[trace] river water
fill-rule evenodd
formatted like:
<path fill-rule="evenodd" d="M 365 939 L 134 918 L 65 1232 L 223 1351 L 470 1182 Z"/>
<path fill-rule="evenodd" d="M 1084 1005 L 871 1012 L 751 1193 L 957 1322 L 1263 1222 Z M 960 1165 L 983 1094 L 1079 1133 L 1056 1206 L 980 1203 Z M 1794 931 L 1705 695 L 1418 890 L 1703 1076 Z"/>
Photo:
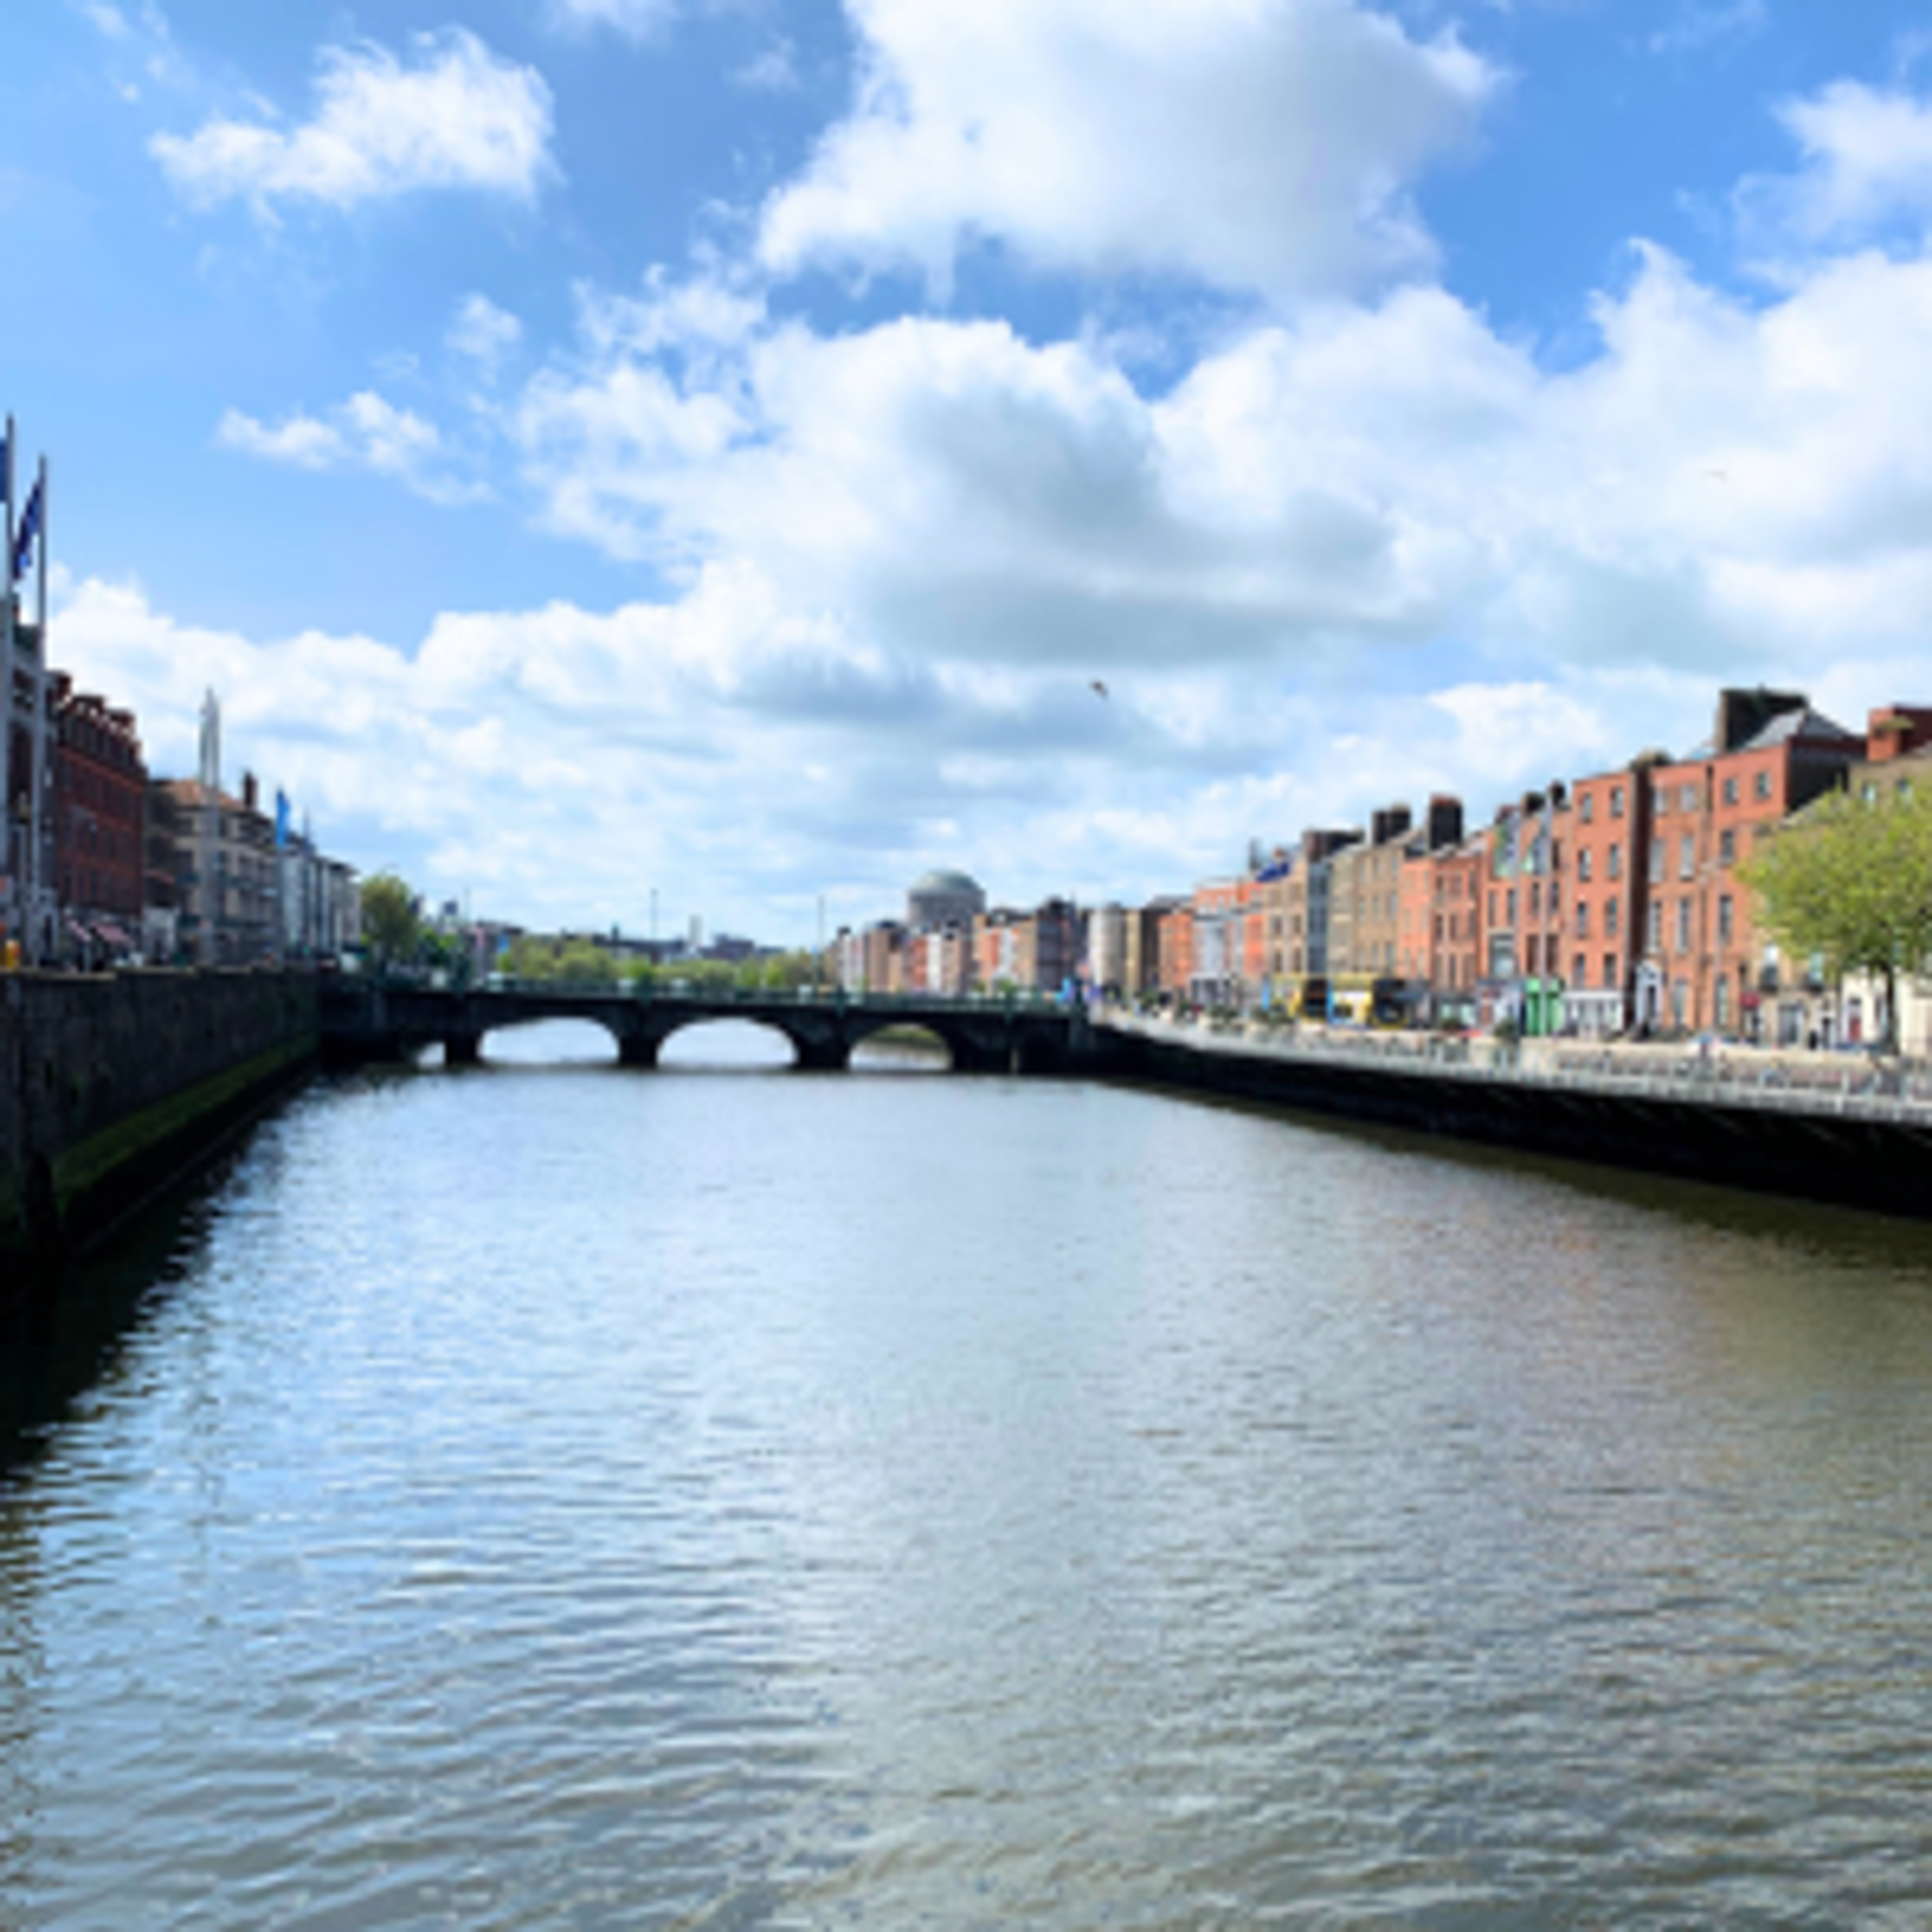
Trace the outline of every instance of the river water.
<path fill-rule="evenodd" d="M 26 1449 L 0 1489 L 0 1926 L 554 1927 L 1922 1926 L 1932 1920 L 1932 1258 L 1922 1229 L 1078 1084 L 716 1067 L 542 1064 L 568 1032 L 523 1042 L 516 1063 L 320 1083 L 264 1126 L 200 1196 L 78 1283 L 52 1334 L 9 1345 L 8 1382 Z"/>

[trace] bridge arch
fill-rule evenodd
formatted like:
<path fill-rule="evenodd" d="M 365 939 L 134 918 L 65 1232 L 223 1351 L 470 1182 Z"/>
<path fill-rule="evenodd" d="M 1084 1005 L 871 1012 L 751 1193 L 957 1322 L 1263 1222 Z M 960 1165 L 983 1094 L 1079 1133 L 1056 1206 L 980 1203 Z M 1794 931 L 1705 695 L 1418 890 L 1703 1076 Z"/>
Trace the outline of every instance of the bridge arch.
<path fill-rule="evenodd" d="M 496 1021 L 480 1032 L 446 1036 L 442 1042 L 446 1066 L 472 1064 L 482 1060 L 506 1066 L 578 1065 L 616 1063 L 621 1057 L 622 1040 L 610 1027 L 593 1017 L 566 1015 L 537 1015 Z"/>
<path fill-rule="evenodd" d="M 914 1070 L 950 1070 L 959 1065 L 959 1053 L 946 1028 L 924 1016 L 915 1020 L 886 1014 L 872 1024 L 860 1021 L 849 1027 L 850 1056 L 869 1048 L 873 1063 Z"/>
<path fill-rule="evenodd" d="M 698 1014 L 676 1022 L 658 1040 L 656 1063 L 659 1066 L 698 1067 L 727 1071 L 758 1071 L 796 1066 L 802 1061 L 800 1045 L 795 1036 L 767 1015 Z"/>

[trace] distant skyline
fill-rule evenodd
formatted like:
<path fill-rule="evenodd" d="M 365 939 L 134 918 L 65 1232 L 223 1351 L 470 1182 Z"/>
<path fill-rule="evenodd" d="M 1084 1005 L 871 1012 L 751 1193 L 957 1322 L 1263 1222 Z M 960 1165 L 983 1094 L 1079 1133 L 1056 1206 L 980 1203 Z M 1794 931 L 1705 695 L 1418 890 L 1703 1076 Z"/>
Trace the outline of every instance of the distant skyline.
<path fill-rule="evenodd" d="M 1854 729 L 1870 704 L 1932 695 L 1932 21 L 1879 0 L 1509 0 L 1366 6 L 1331 0 L 36 0 L 1 21 L 0 226 L 9 245 L 0 385 L 27 457 L 50 455 L 54 661 L 136 712 L 156 771 L 190 774 L 202 691 L 221 698 L 228 777 L 284 788 L 329 852 L 526 924 L 660 925 L 809 941 L 823 893 L 831 925 L 881 914 L 931 866 L 970 871 L 998 902 L 1142 896 L 1240 866 L 1248 845 L 1453 790 L 1478 818 L 1522 787 L 1695 740 L 1724 681 L 1792 685 Z"/>

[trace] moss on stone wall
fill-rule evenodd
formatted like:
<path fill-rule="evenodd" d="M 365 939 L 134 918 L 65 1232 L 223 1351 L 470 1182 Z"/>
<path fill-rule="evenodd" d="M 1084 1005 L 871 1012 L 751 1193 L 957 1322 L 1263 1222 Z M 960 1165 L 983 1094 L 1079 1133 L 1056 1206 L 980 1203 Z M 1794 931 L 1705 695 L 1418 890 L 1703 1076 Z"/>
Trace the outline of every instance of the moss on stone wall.
<path fill-rule="evenodd" d="M 153 974 L 100 982 L 38 978 L 11 988 L 0 1022 L 0 1062 L 11 1069 L 0 1117 L 0 1305 L 25 1256 L 88 1249 L 158 1192 L 182 1178 L 318 1058 L 319 1018 L 314 983 L 251 974 L 181 975 Z"/>
<path fill-rule="evenodd" d="M 84 1239 L 88 1231 L 76 1226 L 76 1220 L 103 1184 L 129 1164 L 179 1142 L 204 1122 L 281 1081 L 314 1058 L 312 1048 L 296 1045 L 263 1053 L 128 1117 L 62 1154 L 53 1163 L 54 1192 L 64 1226 Z"/>

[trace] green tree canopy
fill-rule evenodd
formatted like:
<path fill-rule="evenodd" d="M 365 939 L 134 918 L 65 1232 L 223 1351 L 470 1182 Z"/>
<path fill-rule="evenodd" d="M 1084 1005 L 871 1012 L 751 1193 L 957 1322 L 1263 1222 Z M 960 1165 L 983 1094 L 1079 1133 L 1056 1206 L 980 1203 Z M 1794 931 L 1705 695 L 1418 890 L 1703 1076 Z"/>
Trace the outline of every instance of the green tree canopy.
<path fill-rule="evenodd" d="M 1844 791 L 1830 794 L 1763 841 L 1740 871 L 1761 901 L 1761 922 L 1790 954 L 1820 958 L 1830 979 L 1866 974 L 1882 981 L 1886 994 L 1887 1046 L 1896 1040 L 1898 983 L 1900 975 L 1922 975 L 1932 961 L 1932 784 L 1904 788 L 1888 782 L 1867 797 Z"/>
<path fill-rule="evenodd" d="M 394 872 L 383 871 L 364 880 L 361 890 L 362 925 L 364 935 L 382 962 L 413 958 L 422 931 L 418 897 Z"/>
<path fill-rule="evenodd" d="M 616 961 L 607 950 L 592 940 L 580 938 L 568 940 L 558 948 L 555 958 L 554 976 L 561 982 L 574 986 L 608 986 L 615 983 L 618 977 Z"/>
<path fill-rule="evenodd" d="M 746 964 L 754 970 L 756 986 L 770 991 L 793 991 L 814 984 L 816 961 L 809 950 L 796 950 L 788 952 L 768 955 Z"/>
<path fill-rule="evenodd" d="M 537 982 L 556 982 L 578 986 L 614 984 L 619 977 L 616 962 L 608 952 L 593 941 L 584 938 L 564 939 L 524 934 L 518 937 L 501 957 L 499 969 L 518 979 Z"/>

